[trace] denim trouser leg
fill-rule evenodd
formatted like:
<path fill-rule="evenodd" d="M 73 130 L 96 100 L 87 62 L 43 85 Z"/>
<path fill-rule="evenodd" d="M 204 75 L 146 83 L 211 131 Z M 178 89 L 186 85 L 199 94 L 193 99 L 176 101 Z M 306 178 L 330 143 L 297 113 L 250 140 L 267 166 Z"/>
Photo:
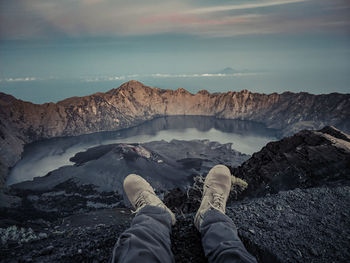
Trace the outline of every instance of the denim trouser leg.
<path fill-rule="evenodd" d="M 171 242 L 170 238 L 171 226 L 171 217 L 169 213 L 162 208 L 148 205 L 140 210 L 132 221 L 131 227 L 121 234 L 114 248 L 112 258 L 112 262 L 120 262 L 124 263 L 129 262 L 143 262 L 141 263 L 158 262 L 165 263 L 170 262 L 174 262 L 174 258 L 171 249 Z"/>
<path fill-rule="evenodd" d="M 226 215 L 222 213 L 217 210 L 213 209 L 205 213 L 203 221 L 201 225 L 200 230 L 202 238 L 202 245 L 206 256 L 209 262 L 221 263 L 224 262 L 256 262 L 255 258 L 247 252 L 237 233 L 237 229 L 232 220 Z"/>

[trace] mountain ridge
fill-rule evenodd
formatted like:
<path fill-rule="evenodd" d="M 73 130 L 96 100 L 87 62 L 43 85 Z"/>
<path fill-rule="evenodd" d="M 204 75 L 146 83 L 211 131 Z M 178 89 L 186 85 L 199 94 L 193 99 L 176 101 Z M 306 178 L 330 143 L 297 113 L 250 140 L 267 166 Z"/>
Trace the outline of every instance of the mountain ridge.
<path fill-rule="evenodd" d="M 327 125 L 332 125 L 346 132 L 350 132 L 350 94 L 339 94 L 315 95 L 307 93 L 293 93 L 289 92 L 280 94 L 276 93 L 268 94 L 253 93 L 247 90 L 243 90 L 239 92 L 211 93 L 203 91 L 193 94 L 182 88 L 175 90 L 167 90 L 150 87 L 134 80 L 125 83 L 116 89 L 112 89 L 104 93 L 100 92 L 82 97 L 73 97 L 54 103 L 35 104 L 19 100 L 7 94 L 0 93 L 0 181 L 4 182 L 9 167 L 11 167 L 19 160 L 25 144 L 42 139 L 60 136 L 72 136 L 90 133 L 127 128 L 159 116 L 184 115 L 193 115 L 214 116 L 218 118 L 231 119 L 251 120 L 263 123 L 268 127 L 282 130 L 283 135 L 290 135 L 302 129 L 319 129 Z"/>

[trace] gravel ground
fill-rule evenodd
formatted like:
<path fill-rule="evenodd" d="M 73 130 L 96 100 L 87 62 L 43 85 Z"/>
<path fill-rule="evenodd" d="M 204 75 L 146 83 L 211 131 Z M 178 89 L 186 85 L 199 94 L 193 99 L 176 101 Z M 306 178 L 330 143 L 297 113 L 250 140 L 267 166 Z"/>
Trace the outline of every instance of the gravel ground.
<path fill-rule="evenodd" d="M 343 186 L 332 188 L 314 188 L 281 192 L 277 195 L 273 195 L 268 197 L 240 202 L 230 206 L 227 213 L 233 220 L 239 228 L 239 233 L 251 251 L 259 258 L 260 262 L 350 262 L 350 186 Z"/>
<path fill-rule="evenodd" d="M 229 204 L 227 213 L 237 225 L 239 234 L 248 250 L 258 258 L 259 262 L 350 262 L 350 186 L 344 186 L 331 188 L 325 187 L 321 188 L 297 189 L 261 198 L 240 201 Z M 10 241 L 0 247 L 0 262 L 108 262 L 113 247 L 118 237 L 130 224 L 132 217 L 128 209 L 105 209 L 87 213 L 74 215 L 54 222 L 49 225 L 44 221 L 33 229 L 36 236 L 41 236 L 40 239 L 20 244 L 14 241 Z M 193 213 L 177 214 L 178 223 L 173 227 L 171 238 L 173 250 L 176 262 L 206 262 L 201 245 L 200 236 L 193 225 Z M 47 235 L 39 235 L 43 232 Z"/>

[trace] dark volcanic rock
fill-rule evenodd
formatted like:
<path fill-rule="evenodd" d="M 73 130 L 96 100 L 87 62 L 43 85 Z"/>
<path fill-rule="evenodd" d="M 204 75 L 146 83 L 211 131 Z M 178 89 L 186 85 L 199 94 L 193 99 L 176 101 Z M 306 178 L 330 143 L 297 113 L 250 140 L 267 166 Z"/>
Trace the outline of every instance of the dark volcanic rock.
<path fill-rule="evenodd" d="M 35 231 L 31 230 L 32 236 L 39 236 L 32 241 L 22 243 L 17 241 L 10 244 L 8 242 L 0 246 L 0 261 L 3 262 L 108 262 L 111 257 L 112 249 L 119 235 L 129 226 L 131 218 L 130 212 L 123 209 L 115 209 L 113 210 L 101 210 L 94 212 L 72 216 L 56 221 L 48 227 L 44 223 L 38 224 L 28 223 Z M 40 239 L 38 232 L 43 230 L 47 232 L 46 235 L 42 234 Z M 21 228 L 22 232 L 28 231 L 28 227 Z"/>
<path fill-rule="evenodd" d="M 51 172 L 43 177 L 38 177 L 33 180 L 12 185 L 11 188 L 14 193 L 28 199 L 29 198 L 36 208 L 44 211 L 52 209 L 56 211 L 68 210 L 70 208 L 69 212 L 87 207 L 111 207 L 118 206 L 120 200 L 119 195 L 123 194 L 122 184 L 125 177 L 131 173 L 139 174 L 149 181 L 159 192 L 164 192 L 177 187 L 184 191 L 192 182 L 195 175 L 206 175 L 210 168 L 219 163 L 223 163 L 229 166 L 237 166 L 249 158 L 249 155 L 242 154 L 232 149 L 231 144 L 222 144 L 205 140 L 196 140 L 190 141 L 172 140 L 171 142 L 161 141 L 138 144 L 115 144 L 98 146 L 77 154 L 70 160 L 76 163 L 71 166 L 65 166 Z M 99 199 L 100 193 L 105 193 L 103 197 Z"/>
<path fill-rule="evenodd" d="M 290 137 L 285 138 L 280 141 L 268 143 L 262 150 L 255 154 L 247 161 L 237 168 L 232 169 L 233 175 L 245 179 L 249 184 L 248 189 L 245 194 L 247 196 L 260 196 L 269 193 L 276 193 L 281 190 L 293 189 L 297 187 L 304 188 L 327 184 L 341 184 L 349 181 L 350 175 L 350 139 L 348 135 L 339 131 L 333 127 L 327 127 L 319 131 L 312 131 L 304 130 Z"/>
<path fill-rule="evenodd" d="M 280 94 L 274 93 L 269 95 L 254 93 L 248 91 L 220 93 L 211 94 L 207 92 L 200 92 L 192 94 L 183 89 L 173 90 L 165 90 L 148 87 L 137 81 L 130 81 L 105 93 L 98 93 L 83 97 L 73 97 L 56 103 L 47 103 L 40 105 L 22 101 L 0 92 L 0 184 L 6 176 L 8 167 L 12 166 L 19 160 L 25 144 L 41 139 L 62 136 L 85 134 L 101 131 L 114 130 L 129 127 L 158 116 L 183 115 L 195 115 L 214 116 L 220 118 L 250 120 L 264 123 L 271 128 L 282 129 L 285 136 L 303 129 L 319 129 L 326 125 L 333 125 L 345 131 L 350 131 L 350 95 L 333 93 L 326 95 L 314 95 L 306 93 L 295 93 L 287 92 Z"/>

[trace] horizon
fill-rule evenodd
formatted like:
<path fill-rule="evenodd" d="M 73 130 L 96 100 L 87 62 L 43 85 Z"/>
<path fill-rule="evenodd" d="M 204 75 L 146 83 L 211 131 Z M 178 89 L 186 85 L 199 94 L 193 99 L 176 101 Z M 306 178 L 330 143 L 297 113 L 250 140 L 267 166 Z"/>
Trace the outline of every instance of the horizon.
<path fill-rule="evenodd" d="M 233 93 L 237 93 L 248 92 L 254 94 L 270 95 L 275 94 L 281 95 L 285 93 L 287 93 L 298 94 L 296 93 L 304 94 L 302 93 L 316 96 L 325 95 L 337 94 L 346 95 L 350 95 L 350 93 L 333 92 L 329 93 L 315 94 L 303 91 L 299 92 L 286 91 L 280 92 L 265 93 L 261 92 L 255 92 L 245 89 L 235 91 L 213 92 L 209 92 L 209 91 L 205 89 L 199 90 L 196 92 L 192 92 L 184 88 L 180 87 L 176 89 L 157 88 L 157 87 L 150 86 L 144 83 L 137 80 L 128 80 L 120 85 L 120 86 L 110 89 L 104 92 L 98 91 L 88 94 L 80 96 L 72 96 L 64 98 L 55 102 L 51 101 L 44 102 L 40 103 L 37 103 L 27 100 L 20 99 L 13 95 L 5 93 L 0 90 L 0 94 L 1 93 L 12 96 L 16 99 L 31 103 L 40 105 L 41 104 L 53 103 L 56 104 L 70 98 L 80 98 L 92 96 L 97 94 L 102 93 L 104 94 L 113 90 L 117 90 L 118 89 L 122 86 L 130 82 L 136 82 L 140 83 L 144 86 L 147 87 L 169 91 L 171 91 L 184 90 L 192 95 L 195 95 L 203 91 L 207 91 L 208 93 L 212 95 L 219 94 L 224 94 L 232 92 Z"/>
<path fill-rule="evenodd" d="M 72 96 L 82 96 L 96 92 L 104 92 L 120 85 L 124 82 L 134 78 L 150 86 L 168 89 L 184 88 L 193 93 L 203 89 L 213 92 L 237 91 L 245 89 L 260 93 L 307 92 L 313 94 L 348 93 L 350 80 L 350 2 L 343 0 L 298 0 L 226 1 L 215 3 L 208 1 L 196 2 L 191 0 L 169 1 L 135 1 L 131 3 L 107 0 L 77 0 L 73 2 L 33 0 L 29 3 L 21 0 L 8 2 L 0 0 L 0 91 L 32 102 L 57 101 Z M 218 74 L 226 68 L 232 68 L 232 74 Z"/>

